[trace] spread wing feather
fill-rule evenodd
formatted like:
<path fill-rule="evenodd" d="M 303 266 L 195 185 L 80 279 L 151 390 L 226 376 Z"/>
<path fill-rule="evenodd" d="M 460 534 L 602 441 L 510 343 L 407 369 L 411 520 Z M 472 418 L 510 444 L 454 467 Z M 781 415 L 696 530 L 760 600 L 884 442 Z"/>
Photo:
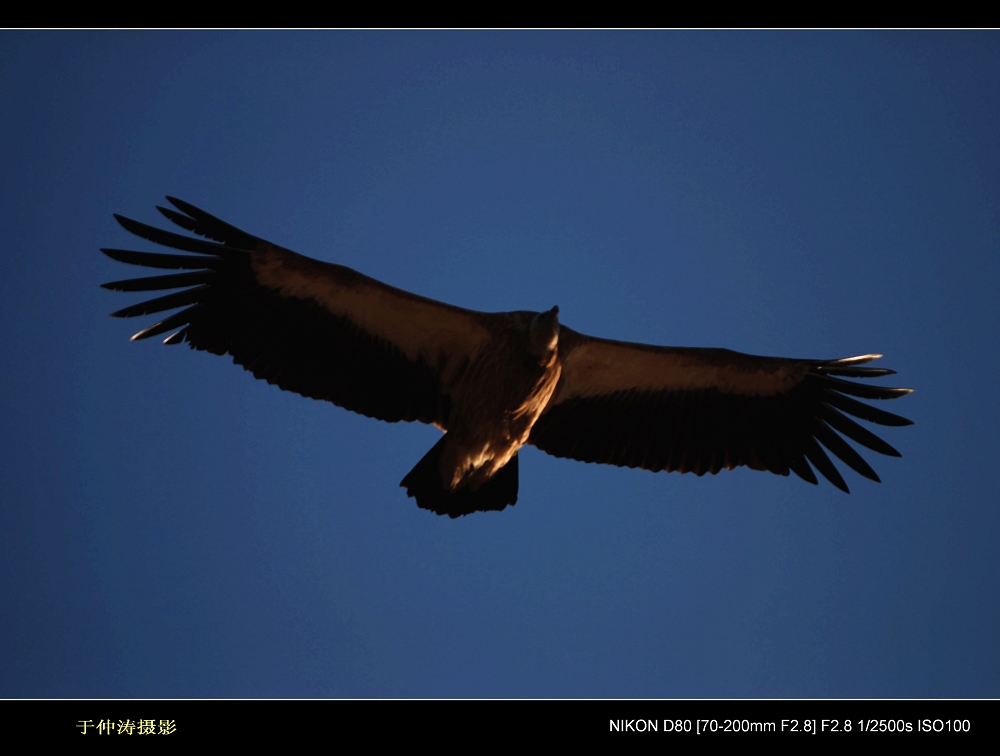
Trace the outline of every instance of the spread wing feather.
<path fill-rule="evenodd" d="M 387 421 L 415 420 L 447 426 L 449 391 L 472 359 L 489 339 L 493 316 L 458 308 L 395 289 L 345 267 L 312 260 L 248 234 L 187 203 L 167 197 L 175 209 L 158 208 L 173 223 L 204 238 L 191 238 L 115 215 L 125 229 L 149 241 L 192 254 L 184 255 L 105 249 L 107 256 L 122 262 L 151 268 L 194 271 L 112 282 L 103 286 L 116 292 L 180 290 L 116 311 L 114 317 L 135 317 L 187 307 L 134 334 L 133 341 L 173 331 L 165 344 L 188 342 L 192 348 L 229 356 L 257 377 L 307 397 L 326 400 L 356 412 Z"/>
<path fill-rule="evenodd" d="M 561 326 L 559 348 L 563 376 L 550 403 L 533 428 L 529 443 L 557 457 L 646 469 L 713 474 L 742 465 L 783 475 L 793 472 L 808 482 L 817 483 L 813 468 L 846 493 L 847 484 L 823 447 L 864 477 L 879 481 L 876 472 L 840 434 L 879 453 L 900 456 L 894 448 L 846 416 L 851 415 L 875 423 L 893 426 L 912 424 L 909 420 L 850 398 L 891 399 L 910 393 L 911 389 L 891 388 L 856 383 L 843 378 L 878 378 L 894 371 L 860 366 L 881 356 L 876 354 L 838 360 L 798 360 L 750 356 L 727 350 L 657 347 L 591 338 Z"/>

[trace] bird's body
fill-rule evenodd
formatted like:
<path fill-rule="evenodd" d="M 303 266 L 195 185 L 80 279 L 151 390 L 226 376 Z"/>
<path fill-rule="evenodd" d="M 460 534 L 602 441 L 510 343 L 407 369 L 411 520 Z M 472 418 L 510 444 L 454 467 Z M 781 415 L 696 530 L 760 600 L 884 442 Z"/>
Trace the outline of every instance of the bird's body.
<path fill-rule="evenodd" d="M 509 322 L 497 330 L 455 384 L 452 395 L 447 438 L 443 447 L 439 467 L 445 487 L 452 491 L 467 486 L 475 492 L 507 463 L 528 440 L 532 428 L 549 401 L 561 374 L 561 367 L 554 350 L 542 357 L 530 353 L 529 347 L 531 322 L 538 316 L 534 313 L 515 312 L 509 314 Z M 489 391 L 482 391 L 483 386 L 494 387 Z"/>
<path fill-rule="evenodd" d="M 125 317 L 188 307 L 133 336 L 135 340 L 175 330 L 165 341 L 229 356 L 256 376 L 286 389 L 389 422 L 418 420 L 437 425 L 447 433 L 401 482 L 421 507 L 454 517 L 476 511 L 502 509 L 518 500 L 518 450 L 528 443 L 556 456 L 624 466 L 702 474 L 742 465 L 817 482 L 809 463 L 842 490 L 848 487 L 816 440 L 859 473 L 877 481 L 878 476 L 838 432 L 871 449 L 898 457 L 898 452 L 842 413 L 885 425 L 906 425 L 909 421 L 850 398 L 889 399 L 910 392 L 842 380 L 887 375 L 893 371 L 858 366 L 879 355 L 833 360 L 798 360 L 749 356 L 722 349 L 668 348 L 591 338 L 560 325 L 557 308 L 544 312 L 481 313 L 441 303 L 391 287 L 345 267 L 312 260 L 245 233 L 188 204 L 170 198 L 177 211 L 159 208 L 169 220 L 216 243 L 175 234 L 119 217 L 123 227 L 147 239 L 195 255 L 171 255 L 104 249 L 112 259 L 149 267 L 195 271 L 105 284 L 106 288 L 129 292 L 192 287 L 113 313 Z"/>

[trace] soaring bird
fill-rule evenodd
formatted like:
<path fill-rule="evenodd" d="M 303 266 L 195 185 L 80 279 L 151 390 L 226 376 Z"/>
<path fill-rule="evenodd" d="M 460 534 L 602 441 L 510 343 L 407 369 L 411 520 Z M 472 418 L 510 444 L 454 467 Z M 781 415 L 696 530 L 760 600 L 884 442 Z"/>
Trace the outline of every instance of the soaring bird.
<path fill-rule="evenodd" d="M 527 443 L 557 457 L 643 469 L 714 474 L 740 465 L 818 483 L 813 468 L 846 493 L 850 489 L 822 446 L 863 476 L 879 483 L 878 475 L 842 435 L 880 454 L 900 456 L 896 449 L 847 416 L 889 426 L 910 425 L 911 421 L 851 398 L 885 400 L 912 392 L 846 380 L 876 378 L 895 371 L 861 366 L 882 356 L 875 354 L 832 360 L 760 357 L 723 349 L 663 347 L 589 337 L 560 324 L 558 306 L 544 312 L 481 313 L 442 303 L 389 286 L 346 267 L 307 258 L 238 229 L 188 203 L 167 196 L 172 208 L 157 208 L 168 220 L 203 239 L 174 233 L 116 215 L 124 229 L 151 242 L 188 253 L 183 255 L 109 249 L 101 251 L 118 262 L 183 272 L 105 283 L 103 288 L 127 292 L 182 289 L 111 313 L 113 317 L 132 317 L 185 308 L 134 334 L 135 341 L 170 332 L 163 342 L 229 356 L 256 377 L 290 391 L 388 422 L 417 421 L 434 424 L 446 432 L 400 483 L 421 507 L 452 518 L 478 511 L 501 510 L 518 500 L 518 450 Z"/>

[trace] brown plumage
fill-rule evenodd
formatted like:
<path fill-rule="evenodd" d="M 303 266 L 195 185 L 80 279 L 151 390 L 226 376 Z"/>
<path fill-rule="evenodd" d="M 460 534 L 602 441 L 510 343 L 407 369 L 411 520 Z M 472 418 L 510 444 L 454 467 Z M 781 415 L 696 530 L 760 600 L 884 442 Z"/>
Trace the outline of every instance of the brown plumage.
<path fill-rule="evenodd" d="M 820 444 L 861 475 L 879 481 L 877 474 L 841 435 L 882 454 L 900 456 L 897 451 L 846 415 L 885 425 L 908 425 L 910 421 L 850 398 L 891 399 L 911 391 L 843 380 L 887 376 L 894 371 L 860 366 L 881 355 L 832 360 L 801 360 L 750 356 L 727 350 L 659 347 L 591 338 L 558 324 L 558 307 L 546 312 L 483 313 L 459 308 L 402 291 L 344 267 L 307 258 L 246 233 L 186 203 L 168 197 L 175 209 L 158 208 L 173 223 L 210 241 L 173 233 L 117 216 L 127 230 L 150 241 L 192 254 L 182 255 L 104 249 L 105 254 L 124 263 L 183 272 L 104 284 L 113 291 L 183 290 L 119 310 L 112 316 L 130 317 L 186 308 L 134 334 L 133 341 L 172 332 L 164 341 L 231 357 L 256 376 L 285 389 L 388 422 L 417 420 L 437 425 L 447 432 L 401 482 L 419 506 L 454 517 L 475 511 L 500 510 L 517 502 L 519 448 L 527 443 L 559 457 L 660 471 L 712 473 L 742 465 L 817 482 L 813 467 L 845 493 L 848 487 Z"/>

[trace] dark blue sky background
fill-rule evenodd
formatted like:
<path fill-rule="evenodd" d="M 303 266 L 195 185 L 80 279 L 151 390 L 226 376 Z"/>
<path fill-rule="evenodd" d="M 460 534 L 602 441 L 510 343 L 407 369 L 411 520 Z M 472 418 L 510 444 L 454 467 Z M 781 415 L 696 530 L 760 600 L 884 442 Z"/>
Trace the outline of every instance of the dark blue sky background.
<path fill-rule="evenodd" d="M 938 697 L 1000 695 L 997 376 L 1000 313 L 1000 36 L 995 33 L 46 33 L 0 34 L 0 225 L 4 234 L 0 303 L 4 345 L 0 375 L 0 696 Z M 100 246 L 151 249 L 112 221 L 113 211 L 153 223 L 164 194 L 175 195 L 276 243 L 430 297 L 485 311 L 560 307 L 562 322 L 587 334 L 659 344 L 726 347 L 755 354 L 831 358 L 881 351 L 898 375 L 882 382 L 917 389 L 889 406 L 917 424 L 882 432 L 903 459 L 868 454 L 883 484 L 844 472 L 852 493 L 744 469 L 705 478 L 586 465 L 523 450 L 520 502 L 511 510 L 451 520 L 417 509 L 397 483 L 439 436 L 431 426 L 384 424 L 259 383 L 226 359 L 127 338 L 143 323 L 106 317 L 137 298 L 97 288 L 136 271 L 99 255 Z"/>

